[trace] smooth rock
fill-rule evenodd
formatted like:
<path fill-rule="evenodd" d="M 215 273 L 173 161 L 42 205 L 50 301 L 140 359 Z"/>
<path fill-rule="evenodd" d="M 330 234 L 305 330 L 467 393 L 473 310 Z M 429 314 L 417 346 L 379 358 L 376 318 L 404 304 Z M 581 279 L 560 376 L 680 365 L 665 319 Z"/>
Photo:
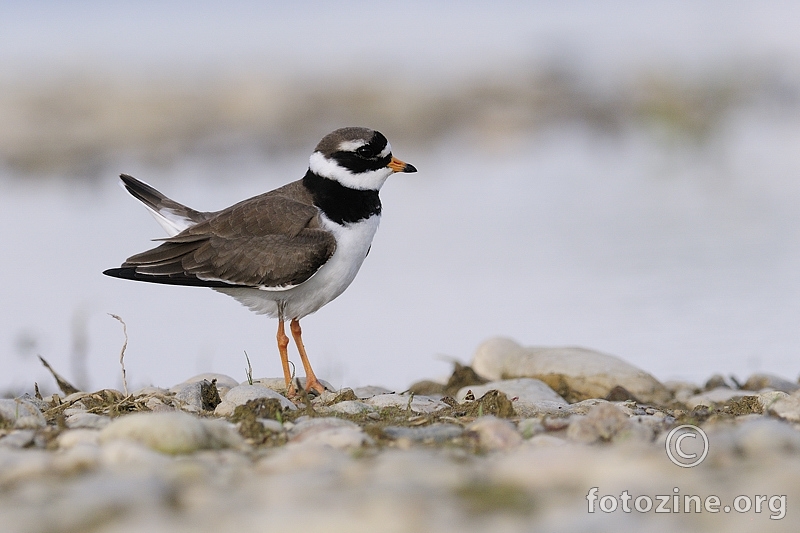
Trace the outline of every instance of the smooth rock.
<path fill-rule="evenodd" d="M 599 441 L 608 441 L 627 425 L 629 417 L 617 407 L 610 403 L 602 403 L 592 408 L 586 416 L 573 416 L 567 431 L 567 437 L 571 440 L 584 443 L 591 443 Z"/>
<path fill-rule="evenodd" d="M 480 417 L 466 427 L 466 430 L 472 434 L 477 435 L 479 446 L 486 450 L 505 450 L 516 447 L 522 443 L 523 439 L 513 424 L 506 420 L 498 418 L 491 415 Z"/>
<path fill-rule="evenodd" d="M 456 400 L 463 403 L 467 393 L 471 390 L 475 398 L 479 399 L 490 390 L 497 390 L 505 394 L 512 402 L 515 412 L 522 416 L 534 416 L 544 414 L 556 414 L 564 411 L 569 406 L 568 402 L 556 393 L 545 383 L 537 379 L 527 378 L 517 378 L 490 382 L 485 384 L 465 387 L 459 390 L 456 396 Z"/>
<path fill-rule="evenodd" d="M 230 390 L 240 384 L 237 380 L 230 376 L 218 373 L 203 373 L 187 379 L 184 383 L 188 384 L 189 383 L 200 382 L 204 381 L 212 382 L 216 380 L 215 384 L 219 392 L 220 396 L 222 396 Z"/>
<path fill-rule="evenodd" d="M 261 385 L 271 389 L 281 394 L 286 394 L 286 386 L 284 378 L 255 378 L 253 381 L 253 385 Z M 337 389 L 327 381 L 320 379 L 320 383 L 324 386 L 327 391 L 336 391 Z M 295 379 L 299 382 L 301 387 L 305 387 L 306 377 L 299 377 Z M 246 380 L 239 385 L 246 385 L 250 384 Z"/>
<path fill-rule="evenodd" d="M 800 390 L 785 397 L 783 397 L 771 403 L 768 408 L 769 413 L 791 422 L 800 422 Z"/>
<path fill-rule="evenodd" d="M 413 412 L 418 413 L 430 413 L 448 407 L 447 404 L 433 398 L 422 396 L 411 396 L 395 394 L 381 394 L 363 400 L 365 403 L 379 409 L 392 407 L 402 409 L 409 409 Z"/>
<path fill-rule="evenodd" d="M 756 457 L 761 457 L 776 454 L 795 454 L 800 451 L 800 431 L 785 423 L 775 419 L 760 416 L 756 419 L 750 420 L 738 426 L 734 432 L 734 438 L 737 451 Z"/>
<path fill-rule="evenodd" d="M 99 439 L 100 431 L 95 429 L 86 429 L 80 428 L 61 432 L 56 439 L 59 448 L 68 448 L 79 445 L 99 445 Z"/>
<path fill-rule="evenodd" d="M 324 418 L 310 418 L 299 421 L 289 432 L 289 441 L 293 443 L 308 443 L 318 445 L 329 446 L 339 449 L 355 447 L 373 443 L 372 439 L 355 423 L 342 419 L 330 417 Z"/>
<path fill-rule="evenodd" d="M 718 387 L 698 394 L 687 399 L 684 403 L 691 409 L 700 405 L 704 405 L 710 407 L 727 402 L 731 400 L 741 398 L 747 396 L 756 396 L 752 391 L 732 389 L 725 387 Z"/>
<path fill-rule="evenodd" d="M 36 431 L 31 429 L 26 429 L 22 430 L 16 430 L 1 438 L 0 439 L 0 446 L 12 448 L 23 448 L 34 445 L 34 440 L 36 435 Z"/>
<path fill-rule="evenodd" d="M 518 431 L 524 439 L 529 439 L 536 435 L 547 431 L 541 419 L 539 418 L 527 418 L 520 420 L 517 424 L 517 429 Z"/>
<path fill-rule="evenodd" d="M 155 450 L 171 454 L 189 453 L 201 449 L 215 449 L 229 447 L 242 448 L 245 443 L 233 425 L 223 420 L 199 418 L 184 412 L 177 411 L 161 413 L 137 413 L 119 417 L 102 430 L 99 438 L 100 444 L 119 439 L 125 439 L 139 442 Z"/>
<path fill-rule="evenodd" d="M 352 390 L 358 399 L 365 399 L 380 395 L 389 394 L 394 394 L 394 391 L 388 389 L 384 387 L 376 386 L 366 386 L 362 387 L 357 387 Z"/>
<path fill-rule="evenodd" d="M 762 392 L 757 395 L 764 412 L 768 412 L 772 405 L 781 400 L 790 396 L 790 395 L 786 393 L 781 391 L 774 390 L 772 391 L 768 391 Z"/>
<path fill-rule="evenodd" d="M 376 408 L 364 402 L 355 400 L 347 400 L 330 405 L 317 408 L 317 411 L 324 414 L 335 413 L 339 413 L 353 415 L 369 412 L 374 412 Z"/>
<path fill-rule="evenodd" d="M 66 424 L 68 428 L 73 429 L 83 428 L 86 429 L 101 429 L 107 426 L 111 422 L 111 418 L 107 416 L 90 413 L 83 411 L 78 411 L 72 413 L 66 417 Z"/>
<path fill-rule="evenodd" d="M 480 375 L 491 380 L 527 377 L 538 379 L 546 383 L 557 393 L 569 401 L 577 401 L 593 398 L 604 398 L 617 386 L 624 388 L 642 402 L 665 403 L 672 399 L 669 391 L 650 374 L 614 356 L 583 348 L 573 347 L 523 347 L 508 338 L 493 338 L 481 344 L 476 351 L 472 364 L 473 369 Z"/>
<path fill-rule="evenodd" d="M 569 444 L 567 440 L 552 435 L 546 434 L 539 434 L 535 435 L 527 441 L 527 445 L 534 447 L 560 447 Z"/>
<path fill-rule="evenodd" d="M 292 410 L 297 408 L 292 402 L 282 395 L 263 385 L 259 384 L 257 385 L 239 385 L 231 389 L 225 396 L 222 401 L 215 409 L 215 415 L 220 416 L 231 416 L 234 412 L 237 406 L 246 404 L 249 401 L 261 398 L 273 398 L 279 400 L 282 407 Z"/>
<path fill-rule="evenodd" d="M 11 425 L 17 429 L 36 429 L 46 426 L 46 421 L 41 411 L 32 403 L 23 399 L 0 399 L 0 419 Z"/>
<path fill-rule="evenodd" d="M 388 437 L 396 440 L 405 439 L 414 442 L 441 443 L 460 437 L 464 433 L 464 429 L 459 425 L 447 423 L 435 423 L 428 426 L 414 427 L 390 426 L 383 429 L 383 433 Z"/>
<path fill-rule="evenodd" d="M 764 389 L 771 389 L 777 391 L 781 391 L 790 394 L 796 391 L 800 390 L 800 384 L 781 377 L 770 374 L 758 373 L 750 376 L 742 386 L 742 389 L 754 391 L 761 391 Z"/>

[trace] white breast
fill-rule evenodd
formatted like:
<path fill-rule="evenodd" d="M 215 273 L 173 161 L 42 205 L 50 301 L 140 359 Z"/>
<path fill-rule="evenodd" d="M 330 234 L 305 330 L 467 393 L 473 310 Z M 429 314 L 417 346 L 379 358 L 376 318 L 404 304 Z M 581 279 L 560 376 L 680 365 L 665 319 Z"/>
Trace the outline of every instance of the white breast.
<path fill-rule="evenodd" d="M 283 300 L 286 306 L 284 319 L 301 318 L 316 311 L 340 295 L 352 282 L 366 257 L 380 222 L 380 214 L 353 224 L 340 225 L 321 215 L 323 227 L 334 234 L 337 244 L 334 254 L 313 276 L 303 283 L 283 291 L 236 288 L 216 290 L 231 296 L 258 314 L 267 314 L 273 317 L 278 317 L 277 301 Z"/>

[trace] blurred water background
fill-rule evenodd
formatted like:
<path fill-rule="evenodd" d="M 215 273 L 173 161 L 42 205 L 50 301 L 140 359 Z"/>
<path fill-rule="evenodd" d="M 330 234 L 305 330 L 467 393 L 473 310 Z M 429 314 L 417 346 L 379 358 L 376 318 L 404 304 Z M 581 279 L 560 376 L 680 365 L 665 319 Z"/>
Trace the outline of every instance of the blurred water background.
<path fill-rule="evenodd" d="M 800 370 L 800 47 L 800 4 L 789 2 L 330 2 L 0 2 L 0 361 L 0 391 L 53 389 L 52 380 L 35 357 L 40 353 L 68 378 L 85 387 L 118 387 L 122 328 L 108 313 L 123 317 L 130 337 L 125 357 L 129 383 L 169 386 L 199 372 L 221 372 L 245 380 L 246 350 L 256 376 L 280 376 L 273 320 L 251 314 L 232 299 L 208 290 L 123 282 L 100 275 L 163 235 L 144 209 L 116 185 L 119 172 L 131 173 L 197 210 L 215 210 L 303 176 L 311 150 L 322 136 L 336 127 L 361 124 L 386 133 L 398 157 L 419 167 L 419 174 L 394 176 L 383 189 L 384 217 L 369 257 L 349 291 L 303 322 L 307 347 L 318 374 L 338 386 L 383 385 L 402 389 L 415 380 L 447 374 L 452 359 L 467 362 L 479 341 L 499 333 L 529 345 L 581 345 L 618 355 L 663 379 L 680 378 L 701 382 L 715 371 L 743 378 L 755 371 L 795 378 Z"/>

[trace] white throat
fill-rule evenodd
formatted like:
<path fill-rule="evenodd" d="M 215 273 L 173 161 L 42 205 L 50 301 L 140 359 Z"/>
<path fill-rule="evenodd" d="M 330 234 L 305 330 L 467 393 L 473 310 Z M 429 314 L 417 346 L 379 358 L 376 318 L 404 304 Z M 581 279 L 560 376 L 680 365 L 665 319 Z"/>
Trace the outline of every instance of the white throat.
<path fill-rule="evenodd" d="M 393 172 L 390 168 L 384 167 L 376 170 L 354 174 L 347 169 L 340 166 L 334 160 L 328 159 L 320 152 L 315 152 L 310 156 L 309 167 L 311 171 L 318 175 L 338 182 L 348 188 L 360 190 L 373 190 L 378 191 L 382 187 L 386 180 Z"/>

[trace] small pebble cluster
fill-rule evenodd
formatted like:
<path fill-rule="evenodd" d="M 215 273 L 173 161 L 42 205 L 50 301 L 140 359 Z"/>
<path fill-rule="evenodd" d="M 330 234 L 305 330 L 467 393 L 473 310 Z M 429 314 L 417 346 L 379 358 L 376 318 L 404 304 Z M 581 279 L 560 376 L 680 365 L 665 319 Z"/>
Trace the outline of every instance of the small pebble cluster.
<path fill-rule="evenodd" d="M 470 367 L 458 366 L 448 382 L 422 381 L 401 392 L 371 386 L 287 399 L 282 379 L 258 379 L 243 383 L 219 374 L 202 374 L 168 389 L 149 387 L 127 395 L 114 390 L 0 400 L 0 522 L 2 530 L 23 533 L 112 532 L 287 531 L 299 528 L 331 532 L 612 531 L 629 530 L 658 531 L 796 531 L 800 495 L 800 384 L 771 375 L 753 375 L 743 385 L 717 375 L 703 386 L 682 382 L 660 382 L 645 372 L 613 356 L 585 349 L 523 347 L 510 340 L 495 338 L 480 345 Z M 673 430 L 684 424 L 701 428 L 708 440 L 707 457 L 691 469 L 677 464 L 666 454 Z"/>

